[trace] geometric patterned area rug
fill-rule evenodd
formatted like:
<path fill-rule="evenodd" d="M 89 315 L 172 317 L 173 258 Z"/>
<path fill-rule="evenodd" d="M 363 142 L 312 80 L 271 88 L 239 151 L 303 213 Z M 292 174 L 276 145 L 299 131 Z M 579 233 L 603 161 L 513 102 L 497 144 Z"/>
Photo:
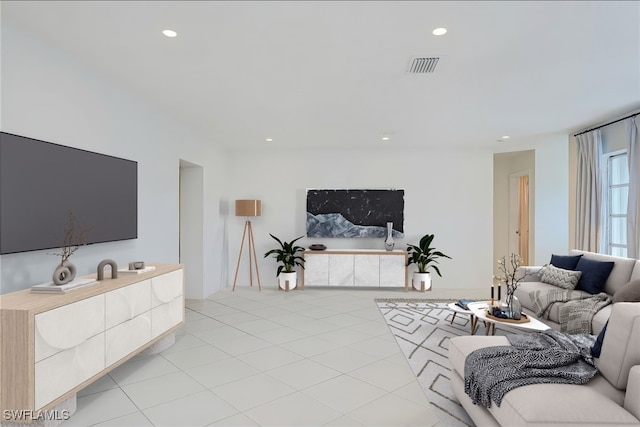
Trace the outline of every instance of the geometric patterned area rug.
<path fill-rule="evenodd" d="M 377 299 L 376 302 L 398 344 L 409 363 L 421 386 L 443 426 L 475 426 L 451 390 L 450 383 L 451 367 L 448 360 L 448 347 L 449 339 L 458 336 L 470 334 L 470 320 L 468 315 L 458 313 L 454 318 L 454 312 L 447 308 L 447 303 L 455 301 L 438 300 Z M 495 335 L 504 335 L 518 331 L 497 327 Z M 484 327 L 481 323 L 475 333 L 484 334 Z"/>

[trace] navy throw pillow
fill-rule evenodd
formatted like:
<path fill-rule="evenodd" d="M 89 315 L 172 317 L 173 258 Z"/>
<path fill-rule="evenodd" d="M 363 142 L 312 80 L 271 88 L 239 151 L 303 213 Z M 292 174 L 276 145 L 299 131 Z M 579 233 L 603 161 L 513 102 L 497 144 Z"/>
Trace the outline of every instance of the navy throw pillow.
<path fill-rule="evenodd" d="M 581 257 L 576 267 L 576 271 L 581 271 L 582 274 L 576 288 L 592 294 L 597 294 L 601 292 L 604 287 L 606 281 L 614 266 L 614 262 L 597 261 Z"/>
<path fill-rule="evenodd" d="M 550 262 L 553 266 L 563 269 L 568 270 L 576 270 L 576 267 L 580 259 L 583 255 L 582 254 L 574 256 L 568 256 L 558 255 L 552 254 Z"/>
<path fill-rule="evenodd" d="M 593 357 L 599 358 L 601 353 L 602 347 L 603 342 L 606 331 L 608 324 L 608 320 L 607 322 L 599 334 L 594 345 L 591 350 L 591 353 Z"/>

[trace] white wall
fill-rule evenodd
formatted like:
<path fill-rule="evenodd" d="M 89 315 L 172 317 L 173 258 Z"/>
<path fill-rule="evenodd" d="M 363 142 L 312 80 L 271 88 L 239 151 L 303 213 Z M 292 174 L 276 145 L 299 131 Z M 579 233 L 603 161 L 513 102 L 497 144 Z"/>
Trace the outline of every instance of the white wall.
<path fill-rule="evenodd" d="M 230 152 L 229 200 L 253 198 L 262 200 L 263 215 L 252 220 L 263 285 L 275 285 L 276 260 L 262 258 L 263 254 L 277 243 L 270 238 L 268 232 L 288 240 L 305 234 L 306 188 L 348 189 L 405 189 L 405 239 L 396 239 L 396 248 L 405 249 L 407 243 L 416 243 L 423 234 L 435 233 L 434 245 L 454 260 L 445 259 L 439 264 L 444 278 L 434 277 L 434 287 L 467 288 L 490 286 L 492 262 L 492 172 L 493 153 L 481 150 L 413 149 L 364 150 L 354 151 L 336 149 L 314 150 L 282 150 L 268 146 L 257 152 Z M 233 280 L 240 243 L 244 218 L 234 217 L 233 207 L 229 219 L 229 253 L 230 285 Z M 384 248 L 382 239 L 305 239 L 300 240 L 303 246 L 320 242 L 332 248 Z M 244 257 L 239 275 L 238 286 L 248 286 L 248 258 Z"/>
<path fill-rule="evenodd" d="M 536 175 L 535 200 L 535 242 L 534 261 L 535 265 L 541 265 L 549 262 L 551 254 L 567 254 L 570 248 L 569 241 L 569 197 L 568 155 L 569 149 L 567 135 L 557 135 L 541 140 L 537 145 L 535 153 Z"/>
<path fill-rule="evenodd" d="M 220 153 L 209 142 L 140 100 L 60 52 L 44 44 L 10 24 L 2 22 L 2 130 L 8 132 L 138 161 L 138 239 L 83 247 L 72 256 L 80 275 L 94 272 L 98 263 L 105 258 L 113 258 L 121 266 L 137 258 L 149 262 L 178 262 L 179 214 L 179 158 L 204 166 L 204 215 L 208 220 L 204 230 L 205 258 L 221 259 L 219 208 L 225 165 Z M 1 256 L 0 291 L 4 293 L 49 281 L 58 260 L 44 251 Z M 217 290 L 221 268 L 213 262 L 203 273 L 207 288 L 204 292 L 208 296 Z"/>

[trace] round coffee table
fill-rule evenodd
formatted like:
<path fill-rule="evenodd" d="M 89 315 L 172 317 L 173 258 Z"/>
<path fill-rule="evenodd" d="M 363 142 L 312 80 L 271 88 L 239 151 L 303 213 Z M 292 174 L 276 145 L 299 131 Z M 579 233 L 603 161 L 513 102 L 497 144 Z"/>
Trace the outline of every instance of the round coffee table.
<path fill-rule="evenodd" d="M 450 322 L 452 324 L 457 314 L 464 314 L 469 316 L 470 320 L 471 335 L 475 334 L 477 326 L 477 319 L 475 315 L 469 310 L 465 309 L 461 307 L 455 303 L 450 303 L 446 306 L 454 313 Z"/>
<path fill-rule="evenodd" d="M 476 302 L 467 304 L 469 310 L 476 319 L 476 324 L 478 320 L 482 320 L 485 325 L 485 335 L 488 335 L 490 330 L 495 335 L 495 325 L 499 324 L 510 327 L 539 332 L 551 329 L 550 327 L 539 320 L 530 315 L 526 315 L 531 321 L 524 323 L 514 323 L 501 321 L 500 319 L 487 316 L 486 310 L 490 302 L 485 301 L 481 302 Z"/>

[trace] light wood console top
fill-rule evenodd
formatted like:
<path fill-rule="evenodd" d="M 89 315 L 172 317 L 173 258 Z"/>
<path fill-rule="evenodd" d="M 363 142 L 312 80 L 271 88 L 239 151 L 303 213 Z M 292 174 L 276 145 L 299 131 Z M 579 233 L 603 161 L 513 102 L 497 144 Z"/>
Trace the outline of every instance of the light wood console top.
<path fill-rule="evenodd" d="M 403 250 L 399 250 L 387 251 L 383 249 L 328 249 L 324 250 L 305 250 L 303 254 L 338 254 L 345 255 L 343 254 L 364 255 L 368 254 L 377 255 L 381 255 L 385 254 L 392 255 L 405 255 L 408 253 Z"/>
<path fill-rule="evenodd" d="M 144 273 L 136 274 L 127 273 L 121 274 L 115 279 L 110 279 L 111 273 L 109 269 L 105 269 L 105 280 L 62 294 L 56 294 L 38 293 L 32 292 L 28 289 L 22 290 L 7 294 L 0 295 L 0 310 L 26 310 L 35 314 L 52 309 L 97 295 L 105 293 L 144 280 L 184 268 L 181 264 L 149 264 L 155 266 L 155 270 Z M 96 279 L 97 274 L 83 275 L 81 278 Z"/>

